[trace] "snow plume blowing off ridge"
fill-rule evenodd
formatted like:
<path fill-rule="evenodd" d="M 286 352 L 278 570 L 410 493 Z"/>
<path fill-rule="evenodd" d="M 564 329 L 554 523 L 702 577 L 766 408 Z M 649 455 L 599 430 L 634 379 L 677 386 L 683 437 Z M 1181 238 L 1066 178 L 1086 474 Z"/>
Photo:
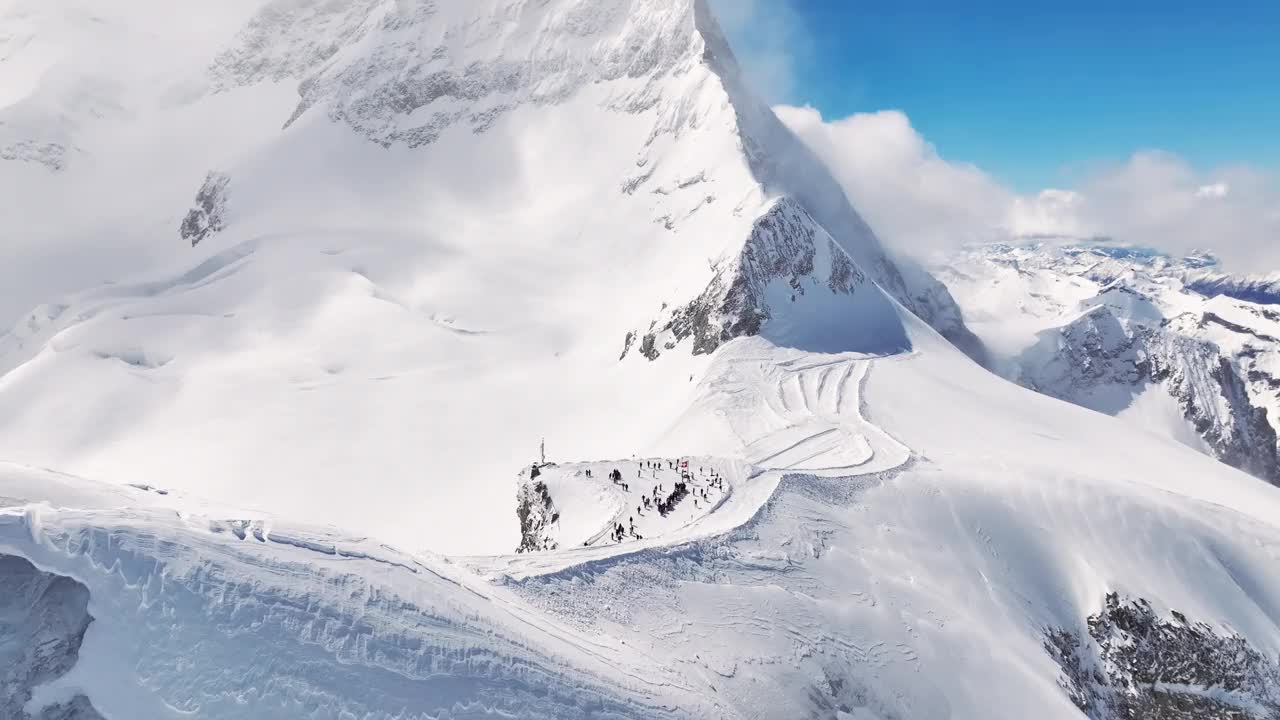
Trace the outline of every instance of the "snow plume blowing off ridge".
<path fill-rule="evenodd" d="M 813 107 L 776 106 L 779 117 L 826 161 L 847 192 L 885 241 L 895 249 L 933 262 L 935 255 L 951 253 L 970 243 L 999 241 L 1026 236 L 1110 237 L 1121 243 L 1157 248 L 1176 255 L 1186 255 L 1198 248 L 1211 248 L 1230 269 L 1250 273 L 1280 265 L 1280 176 L 1260 168 L 1230 166 L 1201 171 L 1174 153 L 1143 149 L 1118 162 L 1101 163 L 1065 188 L 1048 188 L 1032 193 L 1019 193 L 976 165 L 946 159 L 912 124 L 906 114 L 898 110 L 858 113 L 842 118 L 825 118 Z"/>
<path fill-rule="evenodd" d="M 0 340 L 0 402 L 23 410 L 0 418 L 0 457 L 117 481 L 174 487 L 363 531 L 403 545 L 453 552 L 501 552 L 514 547 L 519 535 L 507 518 L 476 520 L 511 504 L 511 480 L 540 440 L 569 457 L 627 457 L 666 432 L 694 396 L 716 349 L 744 334 L 803 350 L 895 353 L 910 347 L 908 310 L 975 355 L 981 350 L 944 287 L 912 263 L 893 262 L 824 166 L 745 86 L 732 53 L 703 0 L 598 0 L 328 3 L 243 0 L 207 8 L 206 35 L 177 50 L 172 10 L 132 3 L 98 15 L 22 0 L 12 12 L 49 47 L 47 75 L 68 81 L 14 87 L 0 123 L 21 112 L 34 139 L 55 115 L 78 119 L 47 140 L 65 149 L 58 167 L 23 160 L 0 164 L 6 203 L 41 208 L 53 198 L 84 195 L 87 215 L 109 207 L 91 235 L 79 212 L 6 213 L 66 246 L 147 259 L 106 285 L 68 296 L 31 298 L 31 307 Z M 102 40 L 83 41 L 81 24 L 101 20 Z M 134 33 L 167 18 L 168 33 Z"/>

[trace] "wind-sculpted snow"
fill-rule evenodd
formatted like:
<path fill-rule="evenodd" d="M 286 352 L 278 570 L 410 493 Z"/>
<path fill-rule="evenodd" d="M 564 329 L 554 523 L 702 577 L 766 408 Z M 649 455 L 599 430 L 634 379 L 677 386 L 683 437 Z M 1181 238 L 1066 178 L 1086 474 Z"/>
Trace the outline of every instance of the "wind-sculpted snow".
<path fill-rule="evenodd" d="M 679 448 L 682 436 L 696 437 L 726 456 L 741 456 L 759 469 L 778 472 L 807 472 L 837 476 L 884 472 L 903 465 L 910 457 L 909 449 L 865 419 L 862 408 L 863 384 L 871 371 L 873 360 L 856 354 L 824 355 L 772 350 L 766 341 L 742 342 L 718 356 L 691 410 L 667 432 L 667 442 Z"/>
<path fill-rule="evenodd" d="M 289 541 L 260 540 L 207 532 L 198 518 L 134 511 L 53 511 L 33 509 L 0 513 L 0 549 L 19 552 L 52 571 L 81 578 L 89 590 L 95 620 L 71 672 L 38 690 L 36 703 L 76 691 L 85 693 L 107 717 L 151 718 L 193 712 L 203 718 L 238 717 L 384 718 L 421 717 L 668 717 L 677 705 L 695 713 L 701 702 L 682 688 L 668 670 L 640 661 L 629 661 L 622 673 L 603 665 L 610 652 L 534 619 L 498 591 L 477 592 L 445 564 L 405 559 L 396 564 L 361 558 L 361 552 L 394 557 L 396 553 L 328 534 L 324 542 L 361 550 L 333 555 Z"/>
<path fill-rule="evenodd" d="M 0 554 L 0 668 L 0 716 L 17 720 L 36 718 L 43 720 L 100 720 L 99 716 L 82 694 L 48 706 L 32 714 L 25 707 L 36 687 L 65 675 L 75 663 L 86 630 L 92 619 L 86 610 L 89 597 L 87 589 L 69 578 L 40 571 L 24 558 Z"/>

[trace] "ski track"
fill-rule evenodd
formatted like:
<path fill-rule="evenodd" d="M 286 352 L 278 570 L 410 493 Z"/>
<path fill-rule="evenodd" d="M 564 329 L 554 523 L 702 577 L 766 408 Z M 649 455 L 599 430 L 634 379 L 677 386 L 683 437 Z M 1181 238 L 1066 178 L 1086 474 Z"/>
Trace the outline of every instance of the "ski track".
<path fill-rule="evenodd" d="M 472 691 L 485 698 L 535 698 L 530 702 L 602 705 L 606 717 L 717 716 L 725 711 L 721 699 L 700 699 L 701 683 L 642 648 L 585 630 L 530 603 L 521 588 L 526 581 L 604 567 L 631 559 L 697 550 L 702 542 L 751 530 L 785 487 L 818 482 L 853 493 L 894 476 L 911 463 L 911 452 L 866 419 L 861 397 L 874 360 L 859 355 L 824 363 L 778 363 L 776 357 L 741 361 L 736 347 L 704 380 L 704 402 L 730 411 L 719 418 L 742 442 L 738 453 L 686 457 L 697 489 L 706 478 L 702 465 L 724 477 L 724 491 L 693 521 L 641 540 L 507 556 L 445 558 L 402 553 L 372 539 L 325 528 L 254 517 L 173 494 L 164 497 L 140 488 L 109 489 L 110 498 L 67 507 L 103 506 L 103 510 L 62 510 L 20 502 L 0 512 L 0 550 L 32 557 L 36 564 L 91 578 L 101 614 L 98 629 L 114 647 L 137 647 L 182 658 L 194 641 L 207 644 L 209 672 L 225 674 L 229 685 L 256 685 L 255 666 L 224 662 L 240 640 L 195 635 L 197 626 L 137 625 L 138 590 L 205 604 L 191 611 L 224 615 L 272 608 L 261 637 L 298 668 L 322 660 L 334 647 L 344 657 L 342 681 L 365 686 L 386 706 L 405 702 L 426 683 L 446 701 L 461 701 Z M 417 620 L 377 636 L 360 623 L 351 627 L 311 617 L 327 603 L 353 605 L 376 628 L 390 612 L 409 608 Z M 204 570 L 209 558 L 244 568 L 243 580 L 267 588 L 248 600 L 229 584 L 203 596 L 183 589 L 223 581 Z M 456 671 L 462 680 L 450 686 L 436 668 L 439 659 L 459 655 L 477 662 Z M 159 701 L 143 689 L 125 688 L 107 711 Z M 876 666 L 892 648 L 849 645 L 841 651 Z M 183 711 L 221 702 L 196 688 L 175 695 Z M 90 652 L 73 684 L 115 660 Z M 587 674 L 569 689 L 548 694 L 545 688 L 569 687 L 561 667 L 587 668 Z M 325 686 L 310 687 L 301 676 L 290 679 L 323 702 L 339 702 Z M 42 476 L 33 481 L 44 496 L 57 496 L 54 478 Z M 295 627 L 314 628 L 314 642 L 293 643 Z M 305 571 L 318 562 L 326 569 L 323 581 Z M 97 698 L 111 698 L 111 691 L 95 685 L 88 690 Z M 372 709 L 351 701 L 353 717 Z M 284 690 L 265 686 L 263 701 Z M 750 622 L 764 630 L 771 620 L 762 617 Z M 787 627 L 786 635 L 803 637 L 802 629 Z M 300 600 L 314 595 L 326 598 L 322 603 Z M 579 467 L 624 464 L 596 461 Z"/>
<path fill-rule="evenodd" d="M 687 544 L 734 531 L 751 520 L 770 501 L 783 477 L 799 475 L 833 478 L 889 475 L 911 462 L 911 450 L 865 418 L 862 393 L 876 358 L 858 357 L 803 363 L 804 357 L 780 362 L 773 358 L 730 358 L 725 362 L 730 371 L 709 377 L 703 382 L 712 394 L 738 397 L 755 393 L 755 404 L 738 405 L 743 411 L 728 419 L 731 424 L 748 423 L 762 411 L 771 411 L 773 428 L 754 433 L 741 427 L 731 427 L 737 436 L 743 439 L 746 466 L 741 473 L 726 472 L 725 492 L 714 505 L 686 525 L 660 535 L 616 543 L 599 544 L 616 523 L 623 523 L 630 509 L 626 503 L 588 542 L 589 547 L 569 547 L 520 555 L 455 558 L 461 564 L 489 580 L 502 583 L 557 573 L 574 567 Z M 767 384 L 754 390 L 743 387 L 753 382 L 733 372 L 746 364 L 767 377 Z"/>
<path fill-rule="evenodd" d="M 770 407 L 783 427 L 756 438 L 748 444 L 747 457 L 753 464 L 768 470 L 816 471 L 826 474 L 857 474 L 863 466 L 876 465 L 877 455 L 888 453 L 891 462 L 899 462 L 906 449 L 864 418 L 858 408 L 858 400 L 871 360 L 846 360 L 800 366 L 780 364 L 776 367 L 783 373 L 775 381 L 777 404 Z M 823 464 L 814 465 L 813 460 L 826 460 Z"/>

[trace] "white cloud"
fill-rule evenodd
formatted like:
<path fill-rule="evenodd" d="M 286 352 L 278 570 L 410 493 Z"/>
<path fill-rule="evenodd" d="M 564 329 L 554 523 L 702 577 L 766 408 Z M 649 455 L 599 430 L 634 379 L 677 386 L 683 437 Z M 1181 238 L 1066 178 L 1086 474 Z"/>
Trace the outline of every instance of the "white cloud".
<path fill-rule="evenodd" d="M 918 255 L 945 250 L 966 242 L 996 239 L 1010 235 L 1048 234 L 1080 236 L 1108 235 L 1121 242 L 1151 246 L 1177 254 L 1199 248 L 1213 249 L 1230 266 L 1246 271 L 1280 270 L 1280 182 L 1275 175 L 1241 165 L 1200 172 L 1175 154 L 1158 151 L 1139 151 L 1123 162 L 1101 167 L 1069 189 L 1047 189 L 1032 195 L 1019 195 L 976 166 L 946 161 L 911 125 L 906 115 L 898 111 L 870 112 L 828 122 L 813 108 L 777 106 L 778 116 L 827 162 L 857 208 L 891 248 Z"/>
<path fill-rule="evenodd" d="M 1229 186 L 1225 183 L 1219 182 L 1199 187 L 1196 191 L 1196 197 L 1218 197 L 1216 198 L 1226 197 L 1229 193 Z"/>
<path fill-rule="evenodd" d="M 959 243 L 988 239 L 1003 226 L 1016 199 L 1014 194 L 976 167 L 948 162 L 912 127 L 906 115 L 896 110 L 856 115 L 828 122 L 814 108 L 776 107 L 779 117 L 824 159 L 866 220 L 891 244 L 916 251 L 941 249 Z"/>

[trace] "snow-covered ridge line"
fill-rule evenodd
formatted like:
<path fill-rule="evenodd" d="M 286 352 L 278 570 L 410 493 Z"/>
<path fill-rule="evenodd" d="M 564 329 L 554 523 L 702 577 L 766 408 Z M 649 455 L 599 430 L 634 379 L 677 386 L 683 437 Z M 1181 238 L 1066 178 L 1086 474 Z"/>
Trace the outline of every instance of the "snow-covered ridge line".
<path fill-rule="evenodd" d="M 599 649 L 552 628 L 542 629 L 509 608 L 501 593 L 468 586 L 445 568 L 429 574 L 406 575 L 404 568 L 357 560 L 325 559 L 313 550 L 259 543 L 228 545 L 218 536 L 165 519 L 163 514 L 132 511 L 81 512 L 29 508 L 0 511 L 0 555 L 24 556 L 46 571 L 75 578 L 90 590 L 89 612 L 94 618 L 78 661 L 70 672 L 37 693 L 48 700 L 73 690 L 85 693 L 104 716 L 163 717 L 169 708 L 214 717 L 238 717 L 247 708 L 270 715 L 272 708 L 323 708 L 325 716 L 353 713 L 369 717 L 389 717 L 407 707 L 436 712 L 517 711 L 547 716 L 578 717 L 590 707 L 607 716 L 670 717 L 672 709 L 660 668 L 617 674 L 618 660 L 611 658 L 608 673 Z M 271 664 L 235 662 L 246 655 L 279 659 Z M 234 630 L 248 623 L 255 627 L 249 635 Z M 405 616 L 418 618 L 411 625 L 397 621 Z M 201 680 L 187 687 L 181 677 Z M 307 668 L 328 667 L 320 676 Z"/>
<path fill-rule="evenodd" d="M 990 346 L 1003 352 L 1002 373 L 1022 384 L 1055 397 L 1130 419 L 1269 481 L 1280 482 L 1280 312 L 1197 283 L 1199 278 L 1222 277 L 1210 252 L 1177 259 L 1152 250 L 1058 240 L 1051 242 L 1006 243 L 972 247 L 938 264 L 944 279 L 966 306 L 966 312 Z"/>
<path fill-rule="evenodd" d="M 622 356 L 624 360 L 635 346 L 640 354 L 652 361 L 689 338 L 692 354 L 709 354 L 736 337 L 763 335 L 779 342 L 803 347 L 817 339 L 788 334 L 789 316 L 802 314 L 818 316 L 805 322 L 807 333 L 829 335 L 840 333 L 850 334 L 849 328 L 866 319 L 894 316 L 878 291 L 844 249 L 795 201 L 786 197 L 777 200 L 753 225 L 749 237 L 736 256 L 716 262 L 711 282 L 696 299 L 678 307 L 666 308 L 644 329 L 627 333 Z M 846 345 L 870 352 L 892 352 L 910 349 L 905 334 L 885 324 L 865 330 Z M 836 298 L 833 303 L 817 299 L 817 308 L 809 310 L 807 293 L 829 294 L 836 296 L 873 295 L 851 301 Z"/>
<path fill-rule="evenodd" d="M 92 510 L 61 510 L 29 505 L 0 510 L 0 553 L 28 558 L 45 570 L 77 579 L 90 589 L 90 611 L 97 620 L 83 659 L 67 674 L 38 689 L 34 708 L 77 693 L 95 699 L 97 709 L 109 714 L 125 709 L 146 715 L 156 698 L 103 678 L 103 642 L 110 642 L 112 658 L 138 657 L 142 675 L 158 673 L 149 683 L 163 683 L 164 666 L 156 657 L 177 649 L 180 637 L 195 631 L 210 663 L 218 663 L 220 644 L 244 653 L 244 640 L 207 634 L 210 629 L 168 626 L 161 641 L 147 620 L 162 616 L 176 594 L 197 590 L 206 604 L 203 614 L 241 616 L 247 602 L 256 615 L 273 606 L 275 593 L 288 608 L 291 594 L 307 598 L 305 606 L 285 611 L 278 632 L 270 609 L 253 635 L 271 643 L 274 653 L 335 653 L 362 690 L 358 693 L 311 685 L 313 677 L 296 676 L 289 691 L 247 695 L 254 708 L 296 703 L 300 691 L 309 703 L 341 701 L 344 712 L 379 713 L 366 694 L 369 686 L 386 693 L 388 670 L 419 687 L 430 677 L 446 675 L 452 688 L 431 681 L 431 703 L 445 703 L 452 691 L 469 708 L 482 697 L 488 708 L 517 707 L 524 713 L 570 717 L 584 697 L 629 717 L 663 717 L 673 708 L 652 698 L 691 690 L 651 683 L 578 687 L 573 693 L 547 692 L 564 663 L 618 662 L 584 639 L 568 640 L 579 648 L 565 656 L 535 656 L 538 641 L 523 637 L 536 618 L 498 589 L 515 579 L 561 574 L 581 565 L 593 567 L 645 553 L 667 555 L 757 520 L 781 483 L 795 475 L 784 470 L 752 470 L 752 477 L 739 477 L 736 469 L 724 499 L 707 508 L 707 516 L 641 543 L 540 554 L 536 558 L 472 560 L 466 564 L 499 582 L 494 586 L 446 561 L 409 557 L 368 539 L 346 538 L 324 529 L 284 525 L 269 519 L 215 520 L 187 499 L 133 487 L 104 498 L 81 494 L 92 487 L 69 478 L 56 478 L 58 502 L 97 508 Z M 780 362 L 784 378 L 796 378 L 797 397 L 829 404 L 833 420 L 846 410 L 854 415 L 845 422 L 861 423 L 861 389 L 870 360 L 799 362 L 793 358 Z M 408 611 L 395 592 L 432 599 L 410 611 L 432 628 L 434 640 L 415 652 L 386 655 L 385 643 L 403 646 L 405 640 L 379 636 L 375 607 Z M 217 718 L 225 698 L 209 691 L 221 676 L 236 689 L 255 683 L 241 671 L 215 665 L 192 668 L 189 662 L 182 671 L 202 677 L 202 691 L 163 699 L 165 704 Z M 513 627 L 520 637 L 509 649 L 468 659 L 465 666 L 449 660 L 451 643 L 476 644 L 463 639 L 471 631 L 492 639 Z M 350 626 L 339 617 L 328 617 L 319 628 L 305 617 L 336 598 L 367 597 L 360 623 Z M 307 586 L 285 591 L 278 577 L 323 566 L 322 582 L 340 594 L 319 602 L 310 570 L 296 579 Z M 810 386 L 796 373 L 842 371 L 847 363 L 855 386 L 821 381 Z M 219 563 L 228 570 L 247 564 L 277 578 L 264 585 L 265 576 L 220 579 Z M 254 585 L 252 595 L 216 590 L 224 581 L 233 586 Z M 728 368 L 762 362 L 751 348 Z M 392 683 L 384 708 L 408 697 Z M 874 477 L 885 474 L 870 458 L 863 458 Z M 176 514 L 163 506 L 174 501 L 189 508 Z M 15 496 L 34 490 L 30 483 L 13 487 Z M 835 478 L 831 482 L 863 486 L 862 480 Z M 788 408 L 785 388 L 777 389 L 782 409 Z M 146 612 L 134 617 L 127 609 L 135 603 Z M 298 639 L 291 637 L 298 622 L 306 629 Z M 682 702 L 678 716 L 687 716 L 692 706 Z M 652 677 L 653 667 L 635 673 Z"/>
<path fill-rule="evenodd" d="M 289 543 L 262 542 L 211 528 L 207 518 L 237 515 L 163 508 L 183 498 L 128 488 L 80 489 L 69 479 L 46 478 L 70 510 L 25 507 L 0 516 L 0 554 L 20 554 L 90 587 L 92 622 L 76 669 L 41 694 L 50 700 L 81 690 L 105 713 L 110 706 L 133 717 L 165 717 L 164 704 L 214 718 L 295 713 L 337 718 L 344 711 L 379 719 L 410 711 L 436 714 L 444 701 L 455 715 L 500 710 L 530 717 L 766 717 L 837 713 L 1022 717 L 1033 707 L 1054 720 L 1080 713 L 1058 682 L 1062 670 L 1043 646 L 1045 628 L 1077 628 L 1113 589 L 1179 610 L 1270 659 L 1280 645 L 1265 601 L 1278 533 L 1261 519 L 1277 501 L 1261 486 L 1188 451 L 1149 452 L 1157 443 L 1118 424 L 1092 427 L 1083 412 L 995 381 L 932 335 L 920 335 L 916 353 L 881 359 L 818 355 L 771 347 L 761 339 L 738 339 L 722 348 L 703 388 L 706 409 L 726 409 L 728 417 L 698 410 L 672 428 L 673 443 L 702 423 L 721 424 L 735 447 L 787 445 L 773 434 L 794 426 L 820 437 L 820 423 L 842 418 L 877 450 L 855 478 L 846 471 L 772 470 L 755 504 L 736 488 L 731 503 L 653 548 L 638 542 L 512 557 L 489 567 L 422 557 L 429 574 L 337 554 L 363 542 L 321 529 L 270 524 Z M 1218 481 L 1197 486 L 1206 503 L 1167 490 L 1180 467 Z M 920 449 L 917 461 L 895 466 L 896 437 Z M 805 452 L 778 458 L 779 466 L 830 466 Z M 996 671 L 1006 705 L 993 710 L 985 687 Z M 965 417 L 965 392 L 990 404 Z M 1037 462 L 1054 469 L 1031 481 L 1022 477 Z M 2 495 L 22 496 L 41 485 L 34 479 Z M 40 542 L 30 525 L 8 523 L 17 514 L 36 519 Z M 1013 402 L 1029 400 L 1021 415 L 1006 417 Z M 857 420 L 885 427 L 880 439 Z M 990 662 L 956 664 L 980 652 Z M 719 437 L 704 426 L 699 443 Z"/>
<path fill-rule="evenodd" d="M 403 144 L 413 148 L 432 143 L 457 123 L 477 134 L 487 132 L 501 116 L 522 104 L 544 105 L 564 103 L 586 85 L 624 79 L 643 79 L 645 83 L 609 98 L 608 107 L 625 112 L 642 112 L 662 98 L 659 83 L 698 55 L 689 8 L 693 1 L 605 0 L 594 2 L 562 2 L 552 7 L 508 0 L 477 0 L 460 13 L 461 4 L 361 2 L 342 7 L 274 2 L 253 18 L 211 67 L 215 92 L 266 82 L 299 81 L 300 102 L 285 123 L 286 128 L 314 108 L 381 145 Z"/>
<path fill-rule="evenodd" d="M 540 553 L 535 557 L 471 559 L 459 565 L 444 559 L 407 556 L 375 541 L 264 518 L 221 520 L 225 510 L 148 487 L 100 488 L 73 478 L 9 469 L 0 484 L 15 505 L 0 510 L 0 554 L 26 558 L 46 572 L 71 578 L 88 588 L 92 622 L 81 659 L 60 676 L 36 688 L 30 711 L 58 702 L 89 702 L 107 717 L 124 712 L 150 718 L 163 706 L 208 717 L 235 717 L 246 704 L 256 713 L 299 706 L 384 718 L 397 706 L 517 712 L 528 716 L 591 717 L 683 717 L 724 712 L 717 701 L 705 706 L 705 688 L 650 660 L 619 655 L 623 648 L 552 623 L 525 596 L 530 578 L 599 571 L 625 558 L 676 557 L 758 521 L 781 483 L 791 488 L 800 479 L 786 464 L 822 466 L 834 485 L 849 484 L 849 493 L 897 470 L 884 470 L 896 456 L 872 437 L 877 448 L 848 469 L 810 453 L 787 460 L 777 452 L 767 455 L 769 471 L 736 463 L 716 478 L 733 483 L 704 516 L 637 543 Z M 865 433 L 872 431 L 861 414 L 861 391 L 871 360 L 783 354 L 770 360 L 761 342 L 737 341 L 722 366 L 731 377 L 747 366 L 778 364 L 777 412 L 814 412 Z M 60 508 L 25 503 L 43 482 Z M 304 671 L 331 656 L 343 667 L 321 678 Z M 277 658 L 277 662 L 246 666 L 228 658 L 246 653 Z M 199 658 L 166 661 L 194 645 L 202 648 Z M 199 677 L 199 687 L 181 687 L 180 677 Z M 252 621 L 252 641 L 235 629 Z M 707 392 L 726 392 L 721 381 L 712 381 Z M 282 678 L 280 661 L 299 670 Z M 416 619 L 408 628 L 394 622 L 405 615 Z M 187 624 L 194 613 L 213 622 Z M 866 478 L 842 477 L 862 470 Z M 842 377 L 827 383 L 828 372 Z"/>
<path fill-rule="evenodd" d="M 728 445 L 711 445 L 722 453 L 718 456 L 700 452 L 641 460 L 561 463 L 540 467 L 537 476 L 522 470 L 517 495 L 521 498 L 522 550 L 531 555 L 465 559 L 466 565 L 489 577 L 524 578 L 626 554 L 667 548 L 729 533 L 756 517 L 787 477 L 810 475 L 858 485 L 863 477 L 884 477 L 909 466 L 913 451 L 866 418 L 864 387 L 877 360 L 856 355 L 830 356 L 774 351 L 761 339 L 742 339 L 725 346 L 701 387 L 701 396 L 689 413 L 669 431 L 669 438 L 702 437 L 704 442 L 728 441 Z M 657 502 L 684 478 L 693 491 L 670 515 L 657 513 Z M 621 525 L 623 537 L 609 537 L 608 530 Z M 647 507 L 643 499 L 655 498 Z"/>

